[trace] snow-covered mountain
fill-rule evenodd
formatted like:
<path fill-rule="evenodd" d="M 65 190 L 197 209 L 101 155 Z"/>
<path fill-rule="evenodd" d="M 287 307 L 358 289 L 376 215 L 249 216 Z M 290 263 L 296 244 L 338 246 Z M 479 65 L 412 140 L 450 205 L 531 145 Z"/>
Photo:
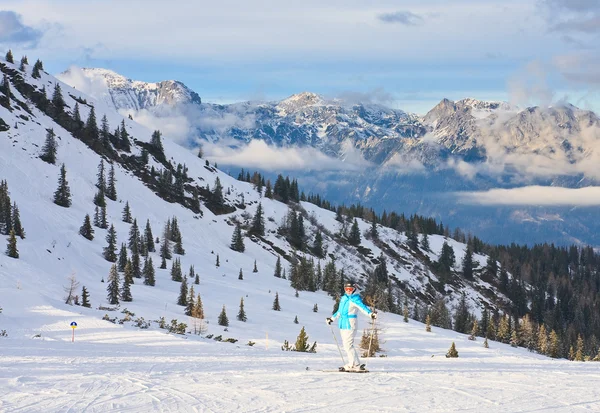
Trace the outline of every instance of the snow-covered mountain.
<path fill-rule="evenodd" d="M 162 81 L 154 83 L 132 80 L 110 70 L 98 68 L 72 68 L 56 76 L 60 79 L 68 79 L 72 81 L 86 80 L 87 86 L 93 88 L 95 98 L 102 101 L 118 110 L 135 111 L 152 108 L 163 105 L 172 106 L 183 104 L 201 104 L 200 96 L 180 82 L 173 80 Z"/>
<path fill-rule="evenodd" d="M 600 121 L 595 113 L 567 104 L 547 108 L 535 107 L 522 109 L 504 102 L 489 102 L 468 98 L 457 101 L 443 100 L 423 117 L 380 105 L 349 103 L 343 100 L 327 99 L 314 93 L 304 92 L 276 102 L 247 102 L 224 105 L 190 103 L 190 99 L 178 100 L 185 103 L 146 105 L 145 109 L 166 124 L 171 120 L 175 130 L 186 124 L 186 136 L 176 139 L 192 147 L 204 141 L 231 148 L 241 148 L 253 141 L 260 140 L 275 148 L 314 148 L 329 157 L 343 161 L 324 176 L 322 169 L 293 171 L 307 192 L 321 193 L 333 201 L 346 204 L 357 202 L 380 210 L 394 210 L 433 216 L 453 226 L 458 226 L 495 243 L 532 243 L 550 241 L 560 244 L 578 243 L 600 245 L 600 229 L 592 223 L 600 221 L 589 208 L 534 206 L 491 206 L 465 205 L 455 194 L 461 191 L 482 191 L 494 188 L 513 188 L 525 185 L 559 186 L 577 188 L 597 184 L 600 178 L 594 165 L 599 155 Z M 218 162 L 234 175 L 246 164 L 238 157 L 220 157 Z M 129 110 L 133 106 L 120 103 L 123 98 L 108 101 L 117 110 Z M 100 69 L 90 69 L 83 72 L 88 79 L 94 79 L 93 72 Z M 94 96 L 102 98 L 91 86 L 88 91 Z M 339 165 L 345 165 L 350 171 L 340 170 Z M 132 88 L 125 95 L 136 94 Z"/>

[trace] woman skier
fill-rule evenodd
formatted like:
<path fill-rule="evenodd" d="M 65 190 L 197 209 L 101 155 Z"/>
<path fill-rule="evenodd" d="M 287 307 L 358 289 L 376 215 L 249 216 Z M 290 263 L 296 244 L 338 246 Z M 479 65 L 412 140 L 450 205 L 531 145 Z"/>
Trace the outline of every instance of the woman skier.
<path fill-rule="evenodd" d="M 326 319 L 327 324 L 331 325 L 334 320 L 339 317 L 339 321 L 338 325 L 342 339 L 343 345 L 348 357 L 348 363 L 339 370 L 344 371 L 355 371 L 364 370 L 364 365 L 360 364 L 359 356 L 354 346 L 354 341 L 356 336 L 357 326 L 357 311 L 358 309 L 373 320 L 377 318 L 377 314 L 369 309 L 362 301 L 360 296 L 356 291 L 355 284 L 347 283 L 344 287 L 345 294 L 340 299 L 338 310 L 330 317 Z"/>

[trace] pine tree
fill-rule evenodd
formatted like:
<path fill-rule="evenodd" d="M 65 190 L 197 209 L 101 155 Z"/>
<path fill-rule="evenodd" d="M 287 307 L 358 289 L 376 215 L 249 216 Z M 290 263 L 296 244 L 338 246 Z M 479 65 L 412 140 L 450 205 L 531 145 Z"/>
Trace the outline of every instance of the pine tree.
<path fill-rule="evenodd" d="M 455 344 L 453 341 L 452 344 L 449 350 L 446 355 L 446 358 L 458 358 L 459 356 L 459 355 L 455 346 Z"/>
<path fill-rule="evenodd" d="M 348 238 L 348 243 L 349 241 L 350 245 L 356 246 L 360 245 L 361 241 L 361 238 L 359 226 L 356 217 L 351 228 L 350 234 Z"/>
<path fill-rule="evenodd" d="M 404 306 L 403 313 L 403 321 L 406 323 L 410 322 L 409 321 L 409 311 L 408 306 Z"/>
<path fill-rule="evenodd" d="M 51 164 L 55 164 L 56 160 L 57 150 L 57 143 L 55 138 L 55 134 L 52 128 L 47 130 L 46 139 L 40 157 L 43 161 Z"/>
<path fill-rule="evenodd" d="M 155 272 L 152 260 L 152 257 L 146 257 L 143 270 L 144 280 L 144 285 L 155 286 Z"/>
<path fill-rule="evenodd" d="M 151 145 L 157 150 L 159 154 L 164 154 L 164 151 L 161 138 L 161 133 L 159 130 L 155 130 L 152 135 L 151 137 L 150 144 Z"/>
<path fill-rule="evenodd" d="M 155 252 L 155 245 L 151 227 L 150 223 L 148 218 L 146 225 L 144 234 L 147 245 L 147 250 L 150 252 Z"/>
<path fill-rule="evenodd" d="M 509 317 L 505 314 L 500 320 L 498 327 L 498 330 L 496 336 L 498 340 L 504 343 L 509 343 L 510 338 L 510 334 Z"/>
<path fill-rule="evenodd" d="M 217 254 L 216 259 L 216 264 L 215 264 L 217 268 L 221 265 L 220 264 L 219 254 Z"/>
<path fill-rule="evenodd" d="M 296 324 L 300 324 L 299 323 L 297 315 L 296 315 L 294 319 L 294 323 Z"/>
<path fill-rule="evenodd" d="M 187 297 L 188 293 L 187 282 L 186 278 L 183 278 L 181 284 L 180 291 L 180 295 L 179 295 L 177 304 L 182 306 L 186 306 L 187 304 Z"/>
<path fill-rule="evenodd" d="M 14 229 L 15 233 L 15 235 L 23 239 L 25 238 L 25 231 L 22 225 L 20 218 L 20 213 L 18 208 L 16 202 L 13 203 L 12 212 L 12 229 Z"/>
<path fill-rule="evenodd" d="M 538 352 L 545 355 L 548 354 L 548 339 L 545 325 L 543 323 L 538 330 L 537 347 Z"/>
<path fill-rule="evenodd" d="M 239 280 L 243 280 L 243 272 L 241 267 L 239 272 L 238 279 Z"/>
<path fill-rule="evenodd" d="M 240 303 L 239 311 L 237 316 L 237 320 L 239 321 L 246 322 L 247 320 L 247 318 L 244 309 L 244 300 L 242 296 Z"/>
<path fill-rule="evenodd" d="M 38 59 L 35 63 L 32 70 L 32 78 L 37 79 L 39 79 L 41 76 L 40 71 L 43 71 L 43 66 L 42 62 Z"/>
<path fill-rule="evenodd" d="M 137 224 L 137 219 L 134 219 L 129 231 L 128 246 L 132 253 L 139 251 L 140 247 L 139 243 L 140 237 L 140 233 L 139 228 Z"/>
<path fill-rule="evenodd" d="M 254 262 L 253 273 L 257 273 L 258 271 L 257 267 L 257 263 L 255 259 Z"/>
<path fill-rule="evenodd" d="M 236 224 L 232 237 L 230 248 L 235 251 L 239 252 L 243 252 L 245 251 L 245 247 L 242 234 L 241 232 L 241 228 L 240 224 Z"/>
<path fill-rule="evenodd" d="M 571 345 L 569 349 L 568 358 L 570 361 L 574 361 L 576 356 L 575 350 L 573 346 Z"/>
<path fill-rule="evenodd" d="M 106 260 L 110 262 L 116 262 L 117 258 L 116 251 L 116 245 L 117 239 L 116 230 L 112 224 L 107 234 L 106 239 L 108 245 L 104 248 L 103 255 Z"/>
<path fill-rule="evenodd" d="M 65 102 L 63 98 L 61 89 L 60 84 L 56 81 L 54 88 L 52 99 L 52 104 L 56 111 L 57 116 L 58 115 L 64 113 Z"/>
<path fill-rule="evenodd" d="M 91 224 L 91 222 L 89 214 L 86 214 L 83 225 L 80 227 L 79 232 L 83 237 L 89 240 L 93 240 L 94 236 L 94 230 Z"/>
<path fill-rule="evenodd" d="M 423 233 L 420 245 L 421 245 L 421 249 L 424 251 L 429 251 L 430 249 L 430 247 L 428 235 L 427 233 Z"/>
<path fill-rule="evenodd" d="M 130 224 L 133 222 L 133 218 L 132 218 L 130 206 L 129 205 L 127 200 L 122 214 L 122 221 Z"/>
<path fill-rule="evenodd" d="M 274 276 L 278 278 L 281 278 L 282 270 L 281 261 L 280 256 L 278 256 L 275 267 Z"/>
<path fill-rule="evenodd" d="M 469 245 L 467 248 L 464 256 L 462 262 L 462 273 L 464 278 L 470 280 L 474 279 L 473 278 L 473 265 L 474 267 L 473 258 L 473 253 Z"/>
<path fill-rule="evenodd" d="M 133 277 L 133 270 L 131 260 L 128 259 L 124 270 L 124 283 L 131 284 L 135 283 L 134 282 Z"/>
<path fill-rule="evenodd" d="M 584 361 L 584 342 L 582 337 L 580 333 L 577 338 L 576 347 L 576 351 L 574 360 L 577 361 Z"/>
<path fill-rule="evenodd" d="M 427 314 L 425 324 L 426 322 L 426 332 L 431 332 L 431 318 L 429 314 Z"/>
<path fill-rule="evenodd" d="M 104 229 L 108 229 L 107 214 L 106 205 L 105 205 L 101 207 L 100 208 L 100 214 L 99 221 L 100 219 L 99 225 L 100 223 L 100 228 Z"/>
<path fill-rule="evenodd" d="M 255 214 L 253 219 L 249 233 L 255 235 L 264 236 L 265 232 L 265 224 L 264 220 L 262 204 L 259 203 Z"/>
<path fill-rule="evenodd" d="M 14 58 L 12 52 L 13 51 L 9 49 L 7 53 L 6 52 L 5 60 L 9 63 L 14 64 Z"/>
<path fill-rule="evenodd" d="M 117 200 L 116 183 L 114 164 L 111 164 L 111 167 L 109 172 L 107 186 L 106 191 L 106 195 L 110 200 L 115 201 Z"/>
<path fill-rule="evenodd" d="M 71 206 L 71 195 L 69 186 L 66 177 L 66 171 L 65 164 L 62 164 L 60 172 L 60 176 L 58 182 L 58 187 L 54 194 L 54 204 L 67 208 Z"/>
<path fill-rule="evenodd" d="M 89 293 L 84 285 L 82 288 L 82 304 L 80 304 L 84 307 L 91 308 L 91 304 L 89 302 Z"/>
<path fill-rule="evenodd" d="M 199 285 L 199 276 L 197 273 L 195 276 L 194 284 Z"/>
<path fill-rule="evenodd" d="M 183 275 L 181 270 L 180 263 L 178 259 L 175 259 L 172 263 L 171 273 L 171 277 L 172 281 L 181 282 L 183 281 Z"/>
<path fill-rule="evenodd" d="M 95 108 L 92 106 L 90 111 L 86 122 L 84 128 L 84 138 L 91 142 L 99 141 L 99 132 L 95 112 Z"/>
<path fill-rule="evenodd" d="M 16 235 L 14 229 L 11 229 L 10 231 L 8 243 L 6 253 L 9 257 L 17 259 L 19 258 L 19 254 L 17 246 L 17 240 Z"/>
<path fill-rule="evenodd" d="M 473 324 L 470 336 L 469 335 L 468 339 L 474 341 L 476 340 L 476 337 L 479 333 L 479 328 L 477 320 L 473 320 Z"/>
<path fill-rule="evenodd" d="M 107 289 L 108 294 L 107 299 L 110 305 L 114 305 L 119 304 L 119 277 L 116 265 L 112 265 L 109 273 Z"/>
<path fill-rule="evenodd" d="M 126 302 L 130 302 L 132 301 L 132 297 L 130 289 L 130 284 L 129 280 L 126 276 L 125 278 L 121 289 L 121 301 Z M 126 270 L 126 275 L 127 273 L 127 268 Z"/>
<path fill-rule="evenodd" d="M 198 294 L 197 297 L 195 304 L 194 311 L 192 316 L 200 319 L 204 319 L 205 318 L 204 313 L 203 306 L 200 294 Z"/>
<path fill-rule="evenodd" d="M 518 347 L 520 342 L 517 329 L 513 329 L 512 334 L 511 332 L 510 345 L 513 347 Z"/>
<path fill-rule="evenodd" d="M 273 304 L 272 309 L 276 311 L 281 311 L 281 309 L 279 301 L 278 293 L 276 292 L 275 298 Z"/>
<path fill-rule="evenodd" d="M 193 316 L 195 305 L 194 298 L 195 300 L 195 295 L 193 286 L 191 286 L 189 290 L 189 294 L 188 295 L 186 304 L 185 315 L 189 316 Z"/>
<path fill-rule="evenodd" d="M 323 242 L 322 235 L 321 231 L 317 231 L 313 245 L 312 250 L 315 256 L 319 258 L 324 258 L 325 256 L 325 252 L 323 248 Z"/>
<path fill-rule="evenodd" d="M 225 326 L 225 327 L 229 326 L 229 322 L 226 313 L 226 309 L 224 304 L 221 312 L 218 318 L 218 325 Z"/>
<path fill-rule="evenodd" d="M 317 313 L 318 311 L 318 305 L 316 304 L 314 304 L 313 308 L 313 312 Z"/>
<path fill-rule="evenodd" d="M 559 358 L 560 356 L 560 349 L 561 349 L 559 337 L 555 330 L 552 330 L 550 334 L 549 355 L 553 358 Z"/>
<path fill-rule="evenodd" d="M 128 256 L 126 247 L 125 243 L 121 243 L 120 251 L 118 257 L 118 270 L 119 272 L 123 272 L 127 263 L 128 259 Z"/>
<path fill-rule="evenodd" d="M 489 348 L 488 340 L 487 337 L 484 340 L 483 347 L 485 348 Z"/>
<path fill-rule="evenodd" d="M 295 345 L 295 351 L 300 352 L 307 352 L 310 346 L 309 347 L 308 340 L 308 336 L 306 332 L 304 327 L 303 326 L 297 338 Z"/>
<path fill-rule="evenodd" d="M 166 223 L 163 233 L 163 239 L 161 244 L 160 253 L 161 258 L 167 259 L 171 259 L 172 255 L 170 247 L 170 229 L 169 222 Z"/>

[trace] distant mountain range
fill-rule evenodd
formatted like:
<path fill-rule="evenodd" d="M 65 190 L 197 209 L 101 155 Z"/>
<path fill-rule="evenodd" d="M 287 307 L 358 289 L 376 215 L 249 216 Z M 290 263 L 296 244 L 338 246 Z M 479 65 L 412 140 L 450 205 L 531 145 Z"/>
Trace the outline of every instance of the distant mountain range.
<path fill-rule="evenodd" d="M 598 175 L 595 161 L 600 133 L 600 120 L 595 113 L 567 104 L 547 108 L 533 107 L 522 109 L 505 102 L 492 102 L 470 99 L 455 101 L 444 99 L 424 116 L 417 115 L 375 104 L 350 103 L 305 92 L 274 102 L 247 102 L 224 105 L 202 103 L 200 96 L 178 81 L 151 83 L 133 81 L 105 69 L 81 69 L 85 78 L 98 87 L 88 92 L 122 112 L 145 110 L 160 118 L 182 115 L 189 123 L 189 136 L 185 143 L 193 146 L 200 140 L 236 148 L 257 140 L 278 148 L 313 148 L 348 165 L 351 172 L 338 168 L 325 174 L 322 170 L 279 171 L 298 177 L 305 191 L 319 192 L 335 202 L 359 202 L 377 209 L 429 215 L 474 233 L 491 242 L 543 242 L 600 244 L 600 233 L 589 218 L 596 215 L 594 208 L 550 207 L 533 206 L 505 207 L 465 205 L 454 194 L 458 191 L 479 191 L 495 188 L 513 188 L 526 185 L 549 185 L 575 188 L 597 184 Z M 72 73 L 66 72 L 59 76 L 68 83 Z M 234 165 L 230 170 L 237 171 L 241 165 Z"/>

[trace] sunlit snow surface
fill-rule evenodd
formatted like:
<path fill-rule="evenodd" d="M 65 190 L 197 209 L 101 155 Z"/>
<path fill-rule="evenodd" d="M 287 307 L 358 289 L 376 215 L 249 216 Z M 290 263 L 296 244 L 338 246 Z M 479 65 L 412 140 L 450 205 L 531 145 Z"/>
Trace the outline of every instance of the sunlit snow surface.
<path fill-rule="evenodd" d="M 482 412 L 561 412 L 600 411 L 600 376 L 597 363 L 578 363 L 546 359 L 523 350 L 492 342 L 489 349 L 483 349 L 481 339 L 472 343 L 463 335 L 435 328 L 426 334 L 423 324 L 411 321 L 407 324 L 397 317 L 386 315 L 382 317 L 387 357 L 368 360 L 369 374 L 332 373 L 319 371 L 337 367 L 340 363 L 339 355 L 326 324 L 310 326 L 311 336 L 319 340 L 318 354 L 282 352 L 276 343 L 270 343 L 268 350 L 263 336 L 253 348 L 241 343 L 220 343 L 196 337 L 183 338 L 156 331 L 143 331 L 117 326 L 73 313 L 70 318 L 64 314 L 64 321 L 79 320 L 75 343 L 71 343 L 71 332 L 65 322 L 61 330 L 50 328 L 45 340 L 4 339 L 0 343 L 0 412 L 155 412 L 313 412 L 344 411 L 381 412 L 444 412 L 459 411 Z M 459 359 L 446 359 L 444 355 L 451 341 L 455 341 L 460 355 Z"/>

